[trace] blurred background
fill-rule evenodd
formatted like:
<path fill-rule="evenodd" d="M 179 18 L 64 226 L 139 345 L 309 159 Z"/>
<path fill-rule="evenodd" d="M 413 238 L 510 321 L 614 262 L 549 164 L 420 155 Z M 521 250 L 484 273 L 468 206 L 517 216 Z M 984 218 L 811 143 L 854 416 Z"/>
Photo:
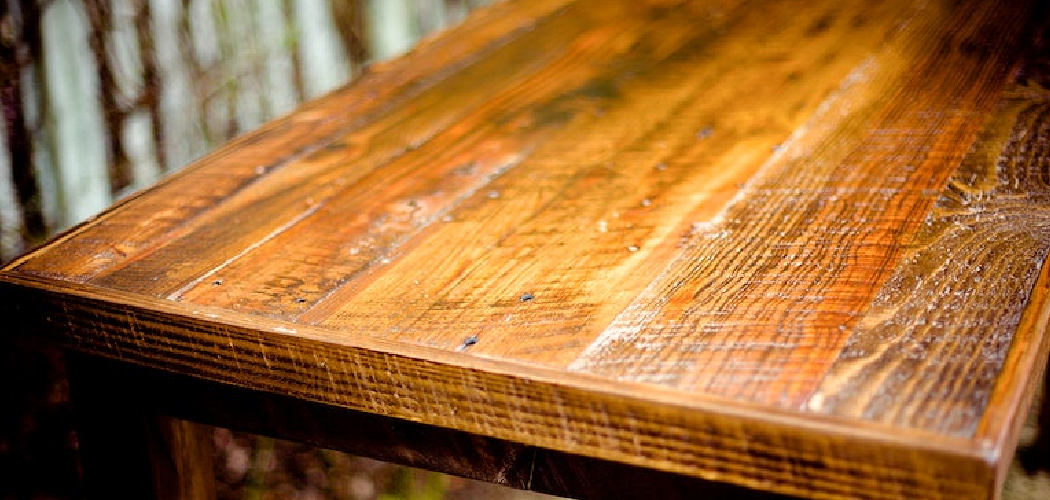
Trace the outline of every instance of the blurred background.
<path fill-rule="evenodd" d="M 0 232 L 0 262 L 4 262 L 64 229 L 100 211 L 116 199 L 151 184 L 230 139 L 339 86 L 363 72 L 370 62 L 393 57 L 411 48 L 424 35 L 455 23 L 489 0 L 0 0 Z M 222 499 L 350 499 L 355 500 L 520 499 L 540 496 L 258 436 L 214 429 L 218 486 Z M 0 499 L 79 499 L 83 496 L 62 353 L 31 346 L 16 346 L 0 338 Z M 1027 448 L 1024 471 L 1017 460 L 1004 494 L 1009 500 L 1050 499 L 1047 448 Z M 1038 433 L 1034 414 L 1021 440 L 1032 442 Z"/>

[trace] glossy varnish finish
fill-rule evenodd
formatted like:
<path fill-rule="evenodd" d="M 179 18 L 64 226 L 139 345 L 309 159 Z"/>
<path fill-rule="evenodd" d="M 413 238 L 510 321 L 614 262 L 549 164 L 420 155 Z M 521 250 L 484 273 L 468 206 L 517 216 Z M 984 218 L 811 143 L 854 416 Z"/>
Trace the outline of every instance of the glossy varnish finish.
<path fill-rule="evenodd" d="M 820 498 L 984 498 L 995 495 L 1031 393 L 1047 360 L 1047 272 L 1042 266 L 1050 247 L 1050 127 L 1042 9 L 1038 2 L 782 1 L 550 1 L 499 3 L 399 60 L 376 67 L 355 83 L 243 138 L 10 265 L 3 271 L 3 308 L 25 320 L 25 331 L 86 352 L 219 381 L 552 450 L 790 494 Z"/>

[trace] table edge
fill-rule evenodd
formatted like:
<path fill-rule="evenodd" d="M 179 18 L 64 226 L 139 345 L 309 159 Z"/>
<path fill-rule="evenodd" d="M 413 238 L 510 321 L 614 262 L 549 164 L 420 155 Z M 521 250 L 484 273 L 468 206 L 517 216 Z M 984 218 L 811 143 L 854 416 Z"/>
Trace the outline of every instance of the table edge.
<path fill-rule="evenodd" d="M 1032 402 L 1044 379 L 1044 374 L 1050 363 L 1050 274 L 1050 258 L 1043 263 L 1038 277 L 1029 295 L 1030 300 L 1013 335 L 1007 357 L 999 374 L 985 413 L 981 419 L 974 436 L 975 443 L 988 449 L 989 453 L 996 454 L 997 471 L 996 499 L 1001 491 Z"/>
<path fill-rule="evenodd" d="M 209 329 L 229 335 L 256 335 L 349 356 L 380 356 L 398 372 L 429 366 L 481 383 L 484 387 L 513 385 L 530 387 L 542 396 L 565 402 L 583 394 L 590 404 L 628 414 L 639 425 L 663 426 L 669 417 L 684 428 L 703 429 L 719 436 L 732 436 L 745 452 L 739 459 L 762 462 L 749 454 L 756 441 L 768 443 L 771 435 L 785 444 L 819 450 L 852 474 L 859 468 L 873 472 L 856 454 L 886 457 L 892 466 L 876 472 L 877 480 L 912 484 L 924 477 L 949 475 L 960 489 L 937 492 L 945 498 L 992 498 L 1012 457 L 1003 452 L 1016 446 L 1016 431 L 962 438 L 868 422 L 762 407 L 754 404 L 630 382 L 611 381 L 589 374 L 561 371 L 549 367 L 517 363 L 379 339 L 333 338 L 333 331 L 273 319 L 142 296 L 77 283 L 61 282 L 4 271 L 0 274 L 0 311 L 9 317 L 20 315 L 32 340 L 55 344 L 72 350 L 236 386 L 247 387 L 377 414 L 384 414 L 362 401 L 337 400 L 334 392 L 328 397 L 269 388 L 227 376 L 180 370 L 164 359 L 159 366 L 149 356 L 113 343 L 113 338 L 91 339 L 82 335 L 103 323 L 76 323 L 86 317 L 126 317 L 128 328 L 146 336 L 150 322 L 160 319 L 195 336 Z M 575 441 L 517 433 L 507 427 L 486 429 L 464 419 L 446 418 L 434 412 L 457 395 L 449 394 L 427 403 L 421 413 L 395 408 L 388 416 L 555 450 L 784 493 L 822 498 L 842 498 L 833 484 L 828 491 L 814 491 L 809 484 L 782 482 L 769 485 L 767 480 L 683 462 L 664 461 L 603 446 L 601 455 Z M 1006 420 L 1014 423 L 1023 410 L 1012 408 Z M 1015 404 L 1022 404 L 1027 389 L 1008 399 Z M 787 452 L 774 460 L 791 460 Z M 1043 346 L 1050 344 L 1043 334 Z"/>

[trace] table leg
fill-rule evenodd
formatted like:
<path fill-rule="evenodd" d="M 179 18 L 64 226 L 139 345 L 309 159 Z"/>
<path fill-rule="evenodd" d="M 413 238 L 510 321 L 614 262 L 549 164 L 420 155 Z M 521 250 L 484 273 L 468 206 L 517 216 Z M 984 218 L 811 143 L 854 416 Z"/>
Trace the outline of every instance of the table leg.
<path fill-rule="evenodd" d="M 1045 470 L 1050 470 L 1050 366 L 1048 366 L 1044 373 L 1045 376 L 1041 406 L 1039 410 L 1038 429 L 1037 439 L 1033 447 L 1036 451 L 1037 458 L 1037 462 L 1036 466 Z"/>
<path fill-rule="evenodd" d="M 70 371 L 74 400 L 86 399 L 91 410 L 81 417 L 88 420 L 84 446 L 120 439 L 134 433 L 140 442 L 130 442 L 125 452 L 95 449 L 85 466 L 101 461 L 108 466 L 85 470 L 85 475 L 95 480 L 95 492 L 119 492 L 118 498 L 154 496 L 152 485 L 179 485 L 178 494 L 154 495 L 161 499 L 215 498 L 213 490 L 195 494 L 192 484 L 212 486 L 210 456 L 194 458 L 193 445 L 174 439 L 149 438 L 155 431 L 126 432 L 120 427 L 135 424 L 126 417 L 113 417 L 117 407 L 121 416 L 148 413 L 176 416 L 241 431 L 295 441 L 377 459 L 543 493 L 590 500 L 675 499 L 789 500 L 786 496 L 661 471 L 575 455 L 497 439 L 304 400 L 295 397 L 239 387 L 125 363 L 82 357 Z M 123 485 L 127 470 L 135 470 L 136 478 L 160 477 L 144 485 Z M 131 456 L 149 457 L 151 448 L 162 457 L 153 459 L 153 472 L 143 466 L 147 459 L 127 459 Z M 156 426 L 156 417 L 136 422 L 146 422 Z M 97 498 L 109 499 L 112 495 L 96 494 Z M 134 401 L 121 396 L 135 394 Z"/>
<path fill-rule="evenodd" d="M 107 370 L 108 363 L 100 363 L 88 356 L 69 354 L 68 369 L 72 400 L 77 422 L 78 441 L 85 482 L 90 498 L 103 499 L 126 498 L 168 500 L 214 500 L 216 496 L 211 435 L 207 426 L 156 414 L 135 397 L 135 392 L 148 391 L 150 387 L 134 387 L 134 391 L 125 390 L 133 381 L 115 379 L 115 374 Z"/>
<path fill-rule="evenodd" d="M 1029 474 L 1041 470 L 1050 470 L 1050 365 L 1044 372 L 1041 407 L 1033 411 L 1039 411 L 1037 423 L 1037 434 L 1034 442 L 1019 450 L 1020 463 Z"/>

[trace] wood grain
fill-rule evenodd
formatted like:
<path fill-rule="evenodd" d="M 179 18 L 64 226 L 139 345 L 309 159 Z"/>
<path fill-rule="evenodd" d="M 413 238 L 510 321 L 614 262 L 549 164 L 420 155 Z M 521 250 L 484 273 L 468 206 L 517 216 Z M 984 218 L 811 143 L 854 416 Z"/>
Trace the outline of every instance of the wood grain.
<path fill-rule="evenodd" d="M 242 139 L 5 267 L 0 274 L 0 312 L 19 319 L 20 334 L 126 363 L 472 435 L 502 446 L 813 498 L 994 498 L 1049 350 L 1050 163 L 1045 2 L 801 0 L 649 1 L 509 1 L 479 12 L 466 24 Z M 543 471 L 550 490 L 607 496 L 556 471 Z M 481 470 L 504 470 L 494 455 Z"/>
<path fill-rule="evenodd" d="M 523 162 L 452 213 L 453 221 L 430 229 L 430 234 L 373 281 L 347 285 L 302 319 L 350 331 L 450 348 L 476 334 L 480 340 L 471 352 L 560 365 L 569 363 L 654 276 L 655 264 L 671 258 L 693 211 L 712 212 L 735 195 L 738 183 L 760 167 L 772 149 L 787 138 L 865 55 L 896 19 L 887 13 L 896 6 L 884 4 L 879 21 L 857 28 L 835 14 L 835 6 L 802 10 L 794 2 L 774 2 L 766 6 L 727 13 L 725 32 L 714 41 L 698 36 L 654 63 L 654 51 L 641 43 L 631 57 L 644 57 L 645 72 L 628 65 L 630 80 L 615 86 L 619 95 L 599 116 L 584 116 L 569 124 L 563 137 L 538 146 Z M 659 42 L 667 44 L 676 30 L 696 37 L 698 21 L 682 18 L 682 24 L 661 23 Z M 810 49 L 788 53 L 781 44 L 761 44 L 771 30 L 780 30 L 785 45 Z M 850 50 L 826 47 L 850 32 L 858 36 Z M 788 86 L 769 86 L 764 82 L 790 80 L 793 73 L 798 81 Z M 695 60 L 719 54 L 717 61 L 698 65 Z M 815 34 L 811 27 L 823 20 L 828 28 Z M 527 304 L 518 300 L 524 292 L 536 297 Z M 575 248 L 594 248 L 586 252 L 567 252 Z M 581 143 L 580 136 L 598 139 Z"/>
<path fill-rule="evenodd" d="M 814 397 L 820 404 L 810 405 L 814 410 L 967 436 L 974 432 L 1023 315 L 1050 246 L 1050 162 L 1045 143 L 1050 134 L 1050 93 L 1034 81 L 1005 91 L 991 119 L 917 230 L 912 231 L 901 261 L 860 320 Z"/>
<path fill-rule="evenodd" d="M 684 498 L 702 491 L 707 498 L 732 498 L 736 500 L 784 500 L 788 497 L 650 469 L 558 452 L 458 431 L 440 428 L 259 391 L 247 390 L 189 377 L 103 360 L 91 362 L 92 374 L 114 391 L 137 394 L 136 402 L 149 411 L 197 421 L 212 422 L 227 428 L 295 440 L 405 465 L 448 473 L 516 488 L 573 498 L 621 500 L 659 498 Z"/>
<path fill-rule="evenodd" d="M 797 496 L 836 499 L 928 498 L 933 499 L 986 498 L 996 477 L 986 449 L 966 440 L 906 429 L 891 429 L 861 421 L 807 417 L 798 413 L 651 386 L 647 387 L 532 365 L 518 364 L 379 339 L 353 343 L 326 329 L 309 326 L 290 329 L 287 322 L 233 312 L 217 315 L 220 310 L 72 284 L 61 295 L 38 278 L 8 277 L 0 286 L 5 296 L 17 289 L 25 300 L 15 305 L 5 300 L 3 312 L 22 316 L 25 333 L 85 352 L 157 369 L 400 419 L 655 470 Z"/>
<path fill-rule="evenodd" d="M 977 52 L 958 49 L 973 34 L 998 24 L 1018 26 L 1020 19 L 994 19 L 1002 13 L 985 3 L 987 17 L 957 10 L 947 20 L 939 12 L 934 25 L 918 11 L 886 53 L 915 51 L 913 59 L 879 58 L 850 77 L 841 93 L 798 144 L 790 141 L 716 218 L 698 221 L 679 255 L 661 273 L 572 365 L 574 369 L 793 407 L 824 396 L 813 392 L 869 303 L 901 257 L 906 240 L 920 225 L 934 198 L 966 151 L 956 144 L 970 144 L 1009 72 L 1009 64 L 987 64 L 1001 54 L 991 48 Z M 922 70 L 904 72 L 893 64 L 906 64 Z M 992 22 L 988 25 L 972 24 L 974 18 Z M 858 397 L 857 392 L 843 391 L 846 398 Z"/>

